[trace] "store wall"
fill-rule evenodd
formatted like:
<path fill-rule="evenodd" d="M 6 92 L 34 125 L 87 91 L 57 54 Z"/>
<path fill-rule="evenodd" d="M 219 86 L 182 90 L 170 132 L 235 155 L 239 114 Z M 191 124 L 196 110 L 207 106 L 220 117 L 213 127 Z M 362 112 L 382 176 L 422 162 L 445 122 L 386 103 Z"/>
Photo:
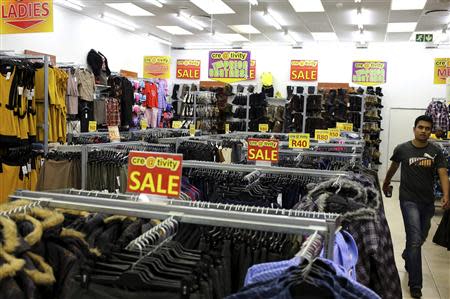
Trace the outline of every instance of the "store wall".
<path fill-rule="evenodd" d="M 262 72 L 273 72 L 275 91 L 279 90 L 286 97 L 286 85 L 316 85 L 317 82 L 303 84 L 296 81 L 290 81 L 289 73 L 290 69 L 290 60 L 295 59 L 313 59 L 319 61 L 318 77 L 320 82 L 334 82 L 351 83 L 352 61 L 357 60 L 378 60 L 387 61 L 387 83 L 381 86 L 384 94 L 383 125 L 381 151 L 383 164 L 380 170 L 380 177 L 384 177 L 388 160 L 388 143 L 389 130 L 412 130 L 414 119 L 405 119 L 402 126 L 394 128 L 389 126 L 390 108 L 425 108 L 433 97 L 445 97 L 446 89 L 445 85 L 433 85 L 434 58 L 441 57 L 449 57 L 449 49 L 425 49 L 424 44 L 407 43 L 374 43 L 369 45 L 368 49 L 356 49 L 353 43 L 330 43 L 308 44 L 302 49 L 293 49 L 289 47 L 268 47 L 251 49 L 251 58 L 256 60 L 256 78 L 258 79 Z M 175 67 L 176 59 L 198 59 L 202 60 L 201 73 L 201 80 L 207 80 L 208 50 L 172 50 L 172 78 L 175 78 L 176 72 Z M 242 84 L 256 84 L 260 80 L 243 82 Z M 172 79 L 172 82 L 191 82 L 193 81 Z"/>
<path fill-rule="evenodd" d="M 58 62 L 73 62 L 76 64 L 86 65 L 86 57 L 90 49 L 94 49 L 100 51 L 107 57 L 110 69 L 117 72 L 121 69 L 138 72 L 140 77 L 142 77 L 143 69 L 143 56 L 148 55 L 170 55 L 170 47 L 166 45 L 156 42 L 144 36 L 139 35 L 74 12 L 68 9 L 54 5 L 54 32 L 50 33 L 40 33 L 22 34 L 0 35 L 0 49 L 22 51 L 26 49 L 51 54 L 56 56 Z"/>

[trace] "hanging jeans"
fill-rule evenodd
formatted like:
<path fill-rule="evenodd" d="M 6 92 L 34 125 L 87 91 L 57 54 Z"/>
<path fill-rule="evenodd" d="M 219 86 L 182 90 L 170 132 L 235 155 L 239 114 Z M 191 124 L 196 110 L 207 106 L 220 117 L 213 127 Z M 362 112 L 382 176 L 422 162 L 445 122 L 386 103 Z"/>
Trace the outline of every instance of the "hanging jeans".
<path fill-rule="evenodd" d="M 148 126 L 151 128 L 156 128 L 157 126 L 157 124 L 158 108 L 146 108 L 145 112 L 145 116 L 147 120 Z"/>
<path fill-rule="evenodd" d="M 409 274 L 409 288 L 422 288 L 422 270 L 421 247 L 427 237 L 430 227 L 432 218 L 435 210 L 434 203 L 427 204 L 401 200 L 400 205 L 404 221 L 406 236 L 406 247 L 402 255 L 406 262 L 406 267 Z"/>

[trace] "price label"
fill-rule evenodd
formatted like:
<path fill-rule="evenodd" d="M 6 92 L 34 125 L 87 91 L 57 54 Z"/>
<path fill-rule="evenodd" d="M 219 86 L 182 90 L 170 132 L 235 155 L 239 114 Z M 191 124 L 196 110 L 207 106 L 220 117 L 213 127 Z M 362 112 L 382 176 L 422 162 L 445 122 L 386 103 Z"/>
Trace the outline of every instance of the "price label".
<path fill-rule="evenodd" d="M 225 132 L 226 134 L 230 133 L 230 124 L 226 123 L 225 126 Z"/>
<path fill-rule="evenodd" d="M 195 136 L 196 129 L 194 124 L 190 124 L 189 126 L 189 130 L 190 136 Z"/>
<path fill-rule="evenodd" d="M 128 192 L 151 194 L 170 197 L 177 197 L 180 195 L 182 170 L 182 155 L 178 154 L 171 154 L 151 152 L 137 152 L 133 151 L 129 153 L 128 166 L 128 183 L 127 188 Z"/>
<path fill-rule="evenodd" d="M 248 142 L 247 158 L 251 161 L 277 162 L 279 154 L 279 141 L 272 139 L 264 139 L 248 138 L 247 142 Z"/>
<path fill-rule="evenodd" d="M 450 131 L 448 131 L 447 134 L 447 139 L 450 139 Z"/>
<path fill-rule="evenodd" d="M 95 121 L 89 121 L 88 126 L 88 131 L 91 132 L 96 132 L 97 130 L 97 122 Z"/>
<path fill-rule="evenodd" d="M 269 125 L 267 124 L 259 124 L 259 131 L 262 132 L 268 132 L 269 130 Z"/>
<path fill-rule="evenodd" d="M 332 128 L 328 129 L 330 137 L 331 138 L 339 138 L 340 136 L 340 130 L 336 128 Z"/>
<path fill-rule="evenodd" d="M 148 126 L 147 120 L 145 119 L 141 119 L 140 122 L 141 130 L 146 130 Z"/>
<path fill-rule="evenodd" d="M 172 128 L 179 129 L 182 127 L 182 122 L 180 121 L 173 121 L 172 124 Z"/>
<path fill-rule="evenodd" d="M 351 123 L 336 123 L 337 130 L 338 129 L 345 131 L 353 131 L 353 124 Z"/>
<path fill-rule="evenodd" d="M 120 135 L 118 126 L 108 126 L 109 137 L 111 142 L 120 142 Z"/>
<path fill-rule="evenodd" d="M 289 134 L 289 148 L 309 148 L 310 146 L 310 135 L 305 133 L 306 134 Z"/>
<path fill-rule="evenodd" d="M 328 130 L 315 130 L 315 139 L 320 142 L 328 142 L 330 138 L 330 135 Z"/>

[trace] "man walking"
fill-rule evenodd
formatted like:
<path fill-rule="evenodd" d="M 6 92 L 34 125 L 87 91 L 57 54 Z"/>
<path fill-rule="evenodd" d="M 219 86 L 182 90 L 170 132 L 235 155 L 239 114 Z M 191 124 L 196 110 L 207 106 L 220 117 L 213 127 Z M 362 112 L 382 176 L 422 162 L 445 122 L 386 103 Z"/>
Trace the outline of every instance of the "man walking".
<path fill-rule="evenodd" d="M 391 164 L 383 184 L 383 192 L 387 195 L 391 179 L 401 164 L 400 194 L 399 199 L 405 227 L 406 237 L 406 247 L 402 255 L 405 260 L 405 267 L 409 275 L 409 285 L 412 298 L 420 298 L 422 295 L 421 291 L 422 287 L 422 273 L 421 246 L 425 241 L 429 231 L 431 223 L 431 219 L 434 214 L 434 203 L 433 182 L 436 171 L 438 173 L 443 192 L 442 203 L 444 208 L 449 208 L 449 183 L 447 171 L 446 161 L 442 152 L 437 146 L 428 142 L 431 132 L 433 122 L 431 117 L 422 115 L 415 120 L 413 132 L 414 132 L 414 140 L 400 144 L 396 147 L 391 158 Z"/>

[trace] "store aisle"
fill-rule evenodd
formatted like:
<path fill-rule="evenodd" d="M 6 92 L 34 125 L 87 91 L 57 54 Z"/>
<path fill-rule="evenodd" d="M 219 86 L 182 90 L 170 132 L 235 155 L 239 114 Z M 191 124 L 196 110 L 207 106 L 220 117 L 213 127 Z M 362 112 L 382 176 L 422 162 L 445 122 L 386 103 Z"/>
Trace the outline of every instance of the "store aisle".
<path fill-rule="evenodd" d="M 422 290 L 423 295 L 422 299 L 450 299 L 450 253 L 444 248 L 433 243 L 432 239 L 443 215 L 443 210 L 437 206 L 435 217 L 433 217 L 430 232 L 422 251 L 422 257 L 424 282 L 424 286 Z M 402 286 L 403 298 L 410 298 L 408 283 L 408 275 L 404 267 L 404 263 L 401 254 L 404 248 L 405 240 L 405 236 L 404 227 L 398 200 L 398 192 L 399 183 L 393 183 L 394 189 L 392 198 L 384 198 L 384 202 L 386 215 L 389 224 L 394 246 L 396 264 L 399 271 Z"/>

